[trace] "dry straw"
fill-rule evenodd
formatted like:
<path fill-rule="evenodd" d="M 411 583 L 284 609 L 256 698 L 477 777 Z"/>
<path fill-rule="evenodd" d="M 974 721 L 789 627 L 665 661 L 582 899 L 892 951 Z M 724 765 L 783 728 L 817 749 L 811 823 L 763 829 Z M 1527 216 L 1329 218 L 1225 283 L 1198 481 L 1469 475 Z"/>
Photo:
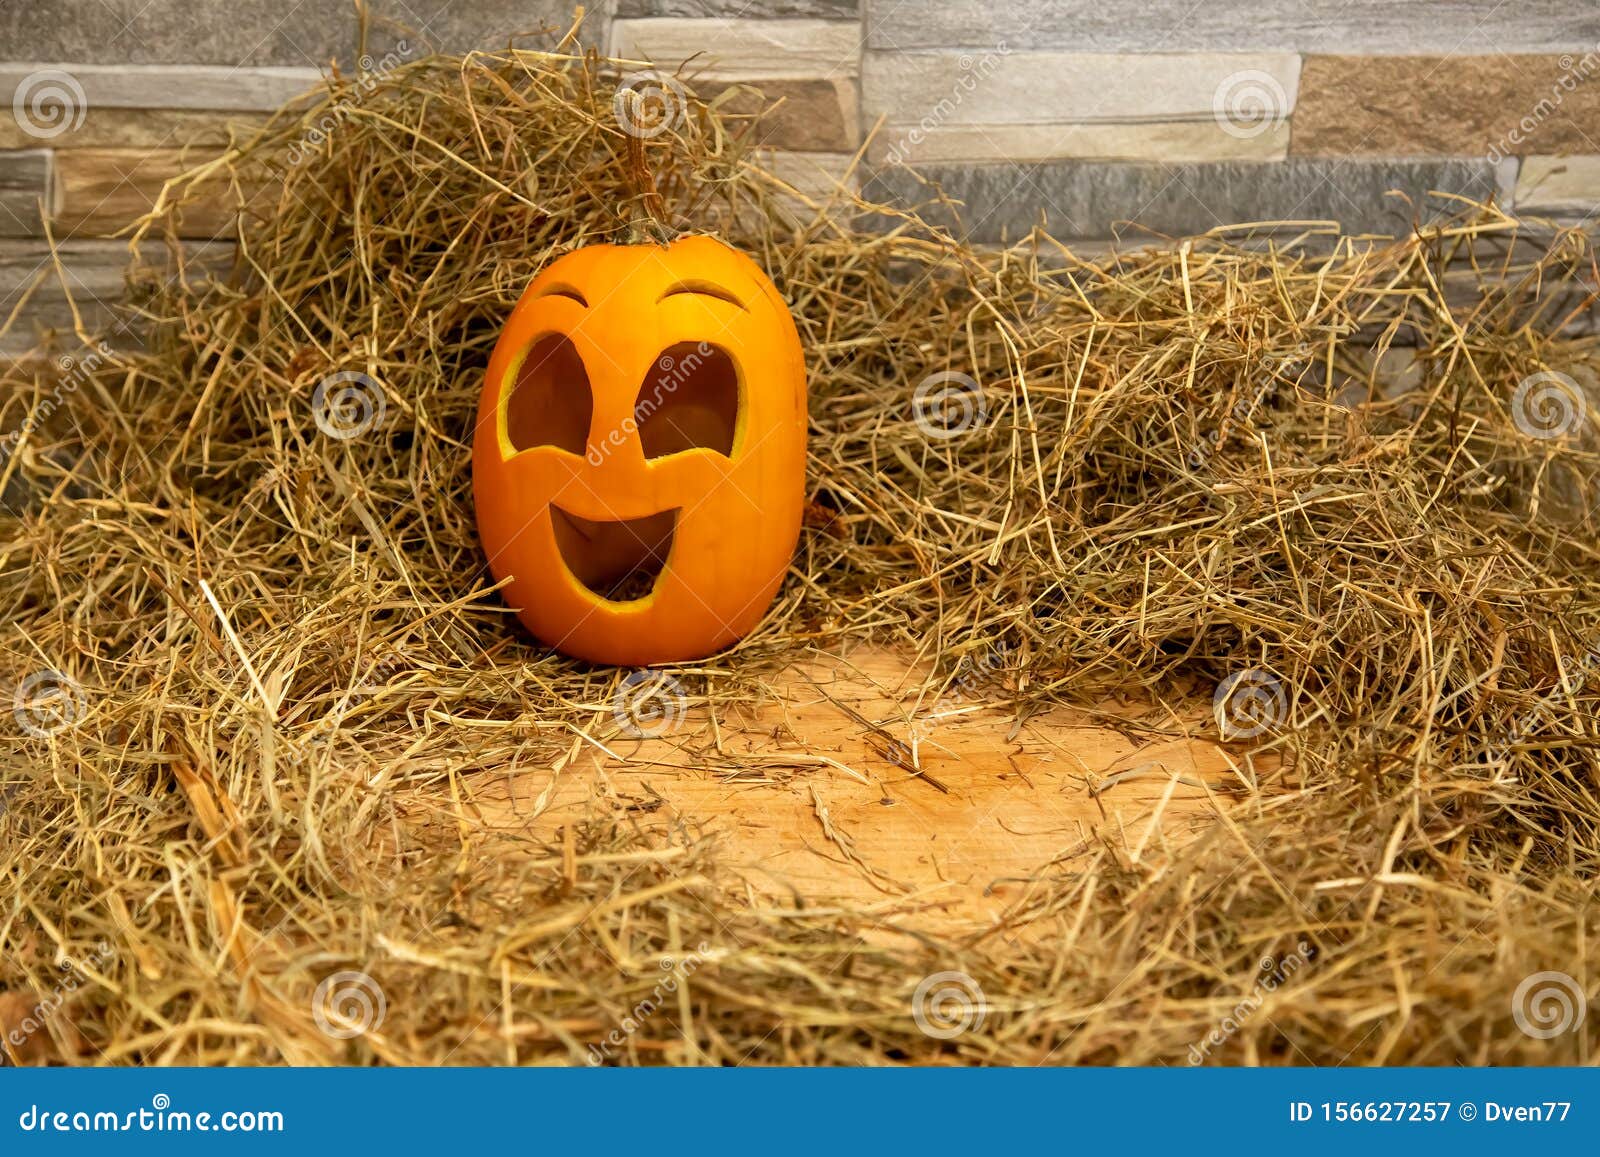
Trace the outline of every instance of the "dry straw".
<path fill-rule="evenodd" d="M 491 591 L 473 531 L 468 489 L 468 426 L 496 329 L 532 273 L 570 247 L 625 235 L 642 196 L 604 62 L 575 55 L 519 52 L 419 60 L 367 81 L 340 80 L 168 192 L 143 237 L 159 241 L 190 197 L 225 186 L 245 204 L 237 271 L 217 281 L 194 269 L 140 275 L 150 352 L 116 356 L 67 390 L 52 362 L 6 370 L 0 412 L 8 440 L 0 553 L 5 678 L 57 670 L 62 695 L 8 735 L 0 784 L 0 1009 L 13 1059 L 91 1062 L 584 1062 L 619 1023 L 638 1022 L 603 1059 L 625 1063 L 1567 1062 L 1591 1060 L 1594 1023 L 1545 1041 L 1517 1029 L 1512 994 L 1528 973 L 1557 969 L 1592 990 L 1600 599 L 1594 423 L 1568 392 L 1572 420 L 1540 429 L 1523 382 L 1592 384 L 1593 342 L 1573 334 L 1596 272 L 1582 236 L 1533 231 L 1477 205 L 1398 243 L 1230 232 L 1109 256 L 1082 256 L 1040 234 L 993 252 L 844 198 L 809 206 L 749 159 L 749 121 L 696 102 L 643 149 L 671 228 L 720 231 L 768 268 L 793 306 L 811 363 L 811 519 L 781 602 L 750 641 L 676 676 L 701 704 L 757 694 L 777 666 L 866 636 L 908 648 L 946 682 L 974 655 L 1005 655 L 999 682 L 1015 711 L 1139 690 L 1171 700 L 1246 673 L 1265 727 L 1234 747 L 1245 775 L 1198 838 L 1165 858 L 1132 862 L 1112 839 L 1044 867 L 1004 927 L 954 943 L 882 936 L 893 915 L 779 912 L 743 896 L 708 842 L 595 813 L 552 846 L 483 827 L 471 800 L 484 783 L 582 758 L 615 736 L 616 671 L 585 669 L 532 645 Z M 912 1013 L 919 980 L 960 972 L 984 995 L 964 1034 L 925 1033 Z M 972 429 L 930 438 L 912 392 L 930 373 L 967 375 Z M 318 426 L 312 396 L 334 374 L 383 416 L 347 439 Z M 317 986 L 337 971 L 362 971 L 387 1005 L 365 1034 Z M 693 731 L 682 732 L 707 775 L 751 773 Z M 70 973 L 73 990 L 27 1034 L 16 1028 Z"/>

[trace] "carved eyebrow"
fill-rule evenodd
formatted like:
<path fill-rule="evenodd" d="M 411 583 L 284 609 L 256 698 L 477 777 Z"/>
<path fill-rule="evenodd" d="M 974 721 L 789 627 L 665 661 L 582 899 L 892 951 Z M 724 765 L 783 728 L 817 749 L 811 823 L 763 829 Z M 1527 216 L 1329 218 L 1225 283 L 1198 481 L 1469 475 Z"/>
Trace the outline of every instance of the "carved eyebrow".
<path fill-rule="evenodd" d="M 573 286 L 563 283 L 557 283 L 540 292 L 536 297 L 541 298 L 555 296 L 567 298 L 586 308 L 588 307 L 588 303 L 582 293 Z"/>
<path fill-rule="evenodd" d="M 688 294 L 710 297 L 733 305 L 743 310 L 749 311 L 744 303 L 727 289 L 709 282 L 694 280 L 679 281 L 669 287 L 658 297 L 658 302 L 672 296 Z"/>

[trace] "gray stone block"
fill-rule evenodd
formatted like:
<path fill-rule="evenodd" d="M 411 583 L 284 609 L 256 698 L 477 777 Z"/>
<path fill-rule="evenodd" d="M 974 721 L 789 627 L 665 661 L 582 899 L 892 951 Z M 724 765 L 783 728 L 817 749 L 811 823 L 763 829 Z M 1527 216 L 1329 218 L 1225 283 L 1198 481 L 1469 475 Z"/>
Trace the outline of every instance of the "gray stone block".
<path fill-rule="evenodd" d="M 1301 0 L 1280 4 L 1239 0 L 1009 0 L 865 0 L 871 49 L 980 48 L 1006 41 L 1011 49 L 1060 49 L 1078 52 L 1288 51 L 1401 55 L 1425 53 L 1470 54 L 1588 50 L 1600 42 L 1600 6 L 1563 0 L 1427 0 Z"/>
<path fill-rule="evenodd" d="M 53 211 L 50 158 L 48 151 L 35 149 L 0 152 L 0 237 L 24 237 L 37 236 L 43 233 L 40 209 L 41 198 L 49 211 Z"/>
<path fill-rule="evenodd" d="M 0 4 L 0 52 L 10 59 L 97 63 L 325 66 L 335 58 L 348 68 L 356 56 L 357 24 L 350 0 L 232 0 L 224 4 L 198 3 L 193 0 L 58 0 L 52 3 L 11 0 Z M 451 0 L 447 3 L 406 0 L 372 0 L 369 50 L 380 56 L 407 35 L 444 51 L 505 47 L 511 36 L 555 28 L 563 31 L 571 24 L 573 5 L 569 0 Z M 602 44 L 607 21 L 604 4 L 593 5 L 581 39 L 588 44 Z M 549 36 L 526 41 L 528 47 L 548 47 Z"/>
<path fill-rule="evenodd" d="M 0 360 L 12 360 L 40 353 L 53 337 L 58 351 L 70 351 L 82 344 L 74 333 L 74 308 L 91 334 L 106 336 L 113 347 L 126 348 L 138 344 L 138 332 L 131 316 L 117 307 L 129 298 L 130 251 L 126 241 L 72 240 L 59 242 L 55 257 L 42 239 L 0 241 L 0 319 L 8 318 L 27 297 L 13 325 L 0 339 Z M 227 242 L 185 243 L 182 256 L 190 282 L 225 273 L 234 260 L 236 246 Z M 159 242 L 142 245 L 136 285 L 145 287 L 151 279 L 176 275 L 171 254 Z"/>
<path fill-rule="evenodd" d="M 0 62 L 0 98 L 11 97 L 9 114 L 23 133 L 33 135 L 41 145 L 68 146 L 93 109 L 155 109 L 235 112 L 270 111 L 320 86 L 323 74 L 316 69 L 275 66 L 234 68 L 211 65 L 101 65 L 78 63 L 61 65 L 32 62 Z M 16 116 L 19 100 L 24 111 Z"/>
<path fill-rule="evenodd" d="M 1335 220 L 1351 233 L 1404 235 L 1416 216 L 1425 220 L 1450 210 L 1450 206 L 1428 198 L 1430 190 L 1506 202 L 1512 171 L 1483 160 L 1300 159 L 1267 163 L 1108 164 L 1068 161 L 1035 164 L 945 165 L 923 168 L 924 177 L 939 184 L 950 198 L 960 201 L 961 231 L 973 241 L 990 242 L 1019 238 L 1042 219 L 1051 234 L 1064 238 L 1136 237 L 1142 232 L 1181 236 L 1206 232 L 1218 226 L 1258 222 Z M 879 168 L 864 185 L 863 197 L 903 205 L 928 202 L 933 194 L 908 169 Z M 930 220 L 954 228 L 956 217 L 941 205 L 929 205 L 923 211 Z M 1389 195 L 1393 189 L 1410 199 Z"/>

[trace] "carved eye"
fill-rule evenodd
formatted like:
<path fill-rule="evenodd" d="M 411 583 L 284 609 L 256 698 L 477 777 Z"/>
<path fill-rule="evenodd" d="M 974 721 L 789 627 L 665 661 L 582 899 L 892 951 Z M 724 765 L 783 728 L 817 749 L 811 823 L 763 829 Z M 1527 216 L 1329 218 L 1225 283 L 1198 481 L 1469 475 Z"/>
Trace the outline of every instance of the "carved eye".
<path fill-rule="evenodd" d="M 697 448 L 706 448 L 731 456 L 738 421 L 739 381 L 736 364 L 729 353 L 708 343 L 682 342 L 662 351 L 642 384 L 633 413 L 646 458 L 655 458 Z"/>
<path fill-rule="evenodd" d="M 585 454 L 593 407 L 592 395 L 586 368 L 574 344 L 565 335 L 549 334 L 535 342 L 519 369 L 506 405 L 507 438 L 517 451 L 539 446 L 554 446 L 579 455 Z"/>

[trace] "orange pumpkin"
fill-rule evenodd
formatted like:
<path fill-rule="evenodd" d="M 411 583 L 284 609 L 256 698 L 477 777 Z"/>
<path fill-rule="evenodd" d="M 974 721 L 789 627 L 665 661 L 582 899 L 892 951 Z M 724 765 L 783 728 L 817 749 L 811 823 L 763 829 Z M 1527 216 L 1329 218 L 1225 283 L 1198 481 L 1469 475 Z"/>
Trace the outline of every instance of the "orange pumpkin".
<path fill-rule="evenodd" d="M 480 404 L 473 448 L 473 486 L 480 537 L 505 598 L 534 636 L 568 655 L 600 663 L 636 665 L 701 658 L 743 637 L 765 613 L 781 583 L 797 542 L 804 498 L 806 395 L 804 360 L 794 322 L 774 285 L 750 259 L 713 238 L 693 235 L 665 245 L 597 245 L 570 252 L 541 271 L 519 300 L 493 352 Z"/>

